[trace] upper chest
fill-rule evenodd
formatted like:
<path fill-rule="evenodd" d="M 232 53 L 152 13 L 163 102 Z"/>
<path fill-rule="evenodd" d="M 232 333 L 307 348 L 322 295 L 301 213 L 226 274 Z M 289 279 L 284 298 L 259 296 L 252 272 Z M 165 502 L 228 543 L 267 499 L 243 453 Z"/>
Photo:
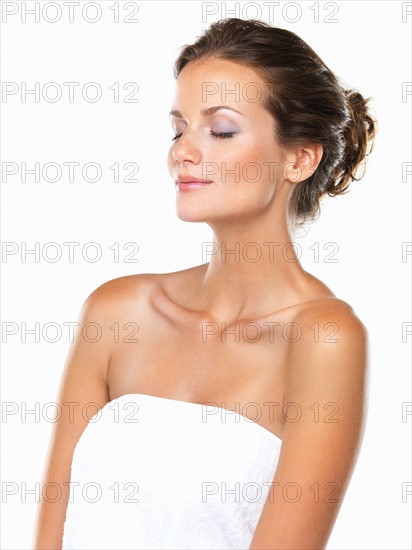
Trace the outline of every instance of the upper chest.
<path fill-rule="evenodd" d="M 289 346 L 296 338 L 297 330 L 290 315 L 281 315 L 263 320 L 245 320 L 230 324 L 205 321 L 199 318 L 171 319 L 157 314 L 147 315 L 134 325 L 130 320 L 122 319 L 119 323 L 119 328 L 128 324 L 128 333 L 113 346 L 108 374 L 108 383 L 111 399 L 130 393 L 141 393 L 197 403 L 212 403 L 218 407 L 234 411 L 257 422 L 276 435 L 281 433 L 284 420 L 282 412 L 284 391 L 287 381 L 287 359 Z"/>

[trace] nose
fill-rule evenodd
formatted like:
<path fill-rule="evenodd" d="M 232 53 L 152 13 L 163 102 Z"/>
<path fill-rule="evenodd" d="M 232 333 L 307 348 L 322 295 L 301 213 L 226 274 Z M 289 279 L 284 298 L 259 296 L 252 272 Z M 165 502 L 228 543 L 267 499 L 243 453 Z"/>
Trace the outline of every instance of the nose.
<path fill-rule="evenodd" d="M 191 162 L 195 164 L 199 163 L 201 159 L 201 153 L 199 149 L 195 144 L 193 138 L 191 138 L 189 134 L 187 128 L 178 139 L 174 143 L 172 150 L 172 157 L 174 161 L 180 164 L 184 162 Z"/>

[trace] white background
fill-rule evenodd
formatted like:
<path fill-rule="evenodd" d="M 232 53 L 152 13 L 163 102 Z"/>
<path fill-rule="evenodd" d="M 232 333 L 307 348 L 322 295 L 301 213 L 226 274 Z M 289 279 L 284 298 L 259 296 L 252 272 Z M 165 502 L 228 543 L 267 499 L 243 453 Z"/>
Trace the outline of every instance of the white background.
<path fill-rule="evenodd" d="M 402 342 L 402 324 L 411 321 L 409 280 L 411 257 L 402 262 L 402 243 L 410 241 L 411 176 L 402 178 L 402 163 L 410 162 L 410 96 L 402 99 L 402 82 L 410 82 L 410 16 L 403 23 L 401 10 L 409 3 L 382 1 L 319 3 L 319 22 L 315 22 L 315 1 L 273 3 L 275 18 L 271 20 L 267 3 L 250 2 L 226 3 L 236 13 L 225 13 L 223 4 L 210 2 L 208 8 L 217 12 L 212 16 L 201 15 L 207 4 L 196 1 L 119 3 L 120 22 L 113 22 L 115 1 L 100 1 L 101 20 L 93 24 L 86 21 L 77 6 L 74 23 L 69 23 L 69 11 L 60 2 L 62 17 L 56 24 L 45 21 L 57 12 L 52 6 L 37 24 L 31 14 L 22 22 L 23 2 L 12 3 L 19 11 L 2 23 L 2 81 L 18 84 L 18 93 L 3 98 L 2 162 L 16 162 L 20 173 L 2 180 L 2 242 L 15 242 L 17 253 L 2 257 L 2 403 L 14 403 L 16 413 L 2 418 L 2 549 L 30 549 L 36 506 L 34 494 L 23 497 L 25 483 L 28 490 L 41 480 L 52 424 L 42 412 L 45 403 L 54 402 L 70 342 L 65 322 L 76 322 L 83 301 L 95 288 L 107 280 L 129 274 L 174 271 L 202 263 L 202 242 L 211 241 L 211 231 L 206 224 L 188 224 L 175 217 L 175 188 L 166 168 L 166 155 L 173 134 L 168 120 L 173 90 L 172 64 L 181 46 L 192 42 L 213 20 L 233 16 L 262 19 L 300 34 L 347 85 L 372 98 L 372 105 L 379 122 L 379 134 L 363 180 L 353 183 L 349 194 L 323 202 L 322 215 L 305 236 L 298 239 L 303 267 L 326 283 L 338 297 L 350 304 L 369 330 L 371 376 L 369 418 L 360 457 L 327 548 L 334 549 L 411 549 L 410 526 L 411 496 L 402 501 L 402 484 L 411 482 L 411 416 L 402 421 L 402 403 L 411 402 L 409 340 Z M 78 171 L 74 182 L 68 182 L 67 171 L 58 182 L 21 180 L 21 165 L 71 162 L 98 162 L 103 170 L 100 182 L 86 182 Z M 60 84 L 64 96 L 55 103 L 34 100 L 31 94 L 24 103 L 20 94 L 23 81 L 28 88 L 54 81 Z M 23 343 L 22 330 L 24 321 L 30 329 L 36 324 L 56 323 L 62 328 L 61 340 L 52 343 L 53 329 L 36 343 L 33 334 Z M 114 182 L 110 165 L 131 162 L 139 164 L 138 183 Z M 97 103 L 85 102 L 79 90 L 88 82 L 98 82 L 104 93 Z M 80 250 L 88 242 L 97 242 L 103 251 L 101 259 L 93 263 L 83 258 Z M 55 264 L 42 256 L 45 244 L 56 241 L 64 254 Z M 125 103 L 123 85 L 128 82 L 137 82 L 139 103 Z M 138 243 L 137 263 L 125 263 L 124 243 Z M 33 248 L 35 242 L 41 243 L 38 261 L 31 254 L 22 262 L 21 247 Z M 326 262 L 326 243 L 337 243 L 337 263 Z M 70 103 L 64 81 L 81 82 L 75 91 L 75 101 Z M 70 262 L 64 242 L 78 242 L 74 262 Z M 138 24 L 122 22 L 136 4 Z M 120 86 L 120 102 L 115 103 L 110 88 L 117 81 Z M 116 263 L 110 247 L 119 242 L 120 258 Z M 22 408 L 34 409 L 37 404 L 39 415 L 21 415 Z M 6 496 L 5 483 L 12 483 L 18 493 Z M 314 262 L 313 244 L 319 242 L 320 259 Z M 336 5 L 335 22 L 323 21 Z M 5 330 L 17 326 L 17 334 L 6 337 Z"/>

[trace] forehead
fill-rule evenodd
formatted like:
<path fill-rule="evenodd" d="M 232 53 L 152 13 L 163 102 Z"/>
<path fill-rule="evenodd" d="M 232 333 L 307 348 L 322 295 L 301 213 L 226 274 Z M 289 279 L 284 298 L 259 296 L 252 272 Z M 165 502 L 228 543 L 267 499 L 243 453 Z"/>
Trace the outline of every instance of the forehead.
<path fill-rule="evenodd" d="M 224 59 L 210 58 L 206 58 L 190 62 L 183 68 L 176 81 L 175 102 L 185 99 L 189 96 L 192 100 L 200 99 L 203 104 L 209 101 L 224 103 L 242 103 L 253 100 L 259 96 L 263 98 L 267 87 L 265 82 L 253 68 L 245 64 Z"/>

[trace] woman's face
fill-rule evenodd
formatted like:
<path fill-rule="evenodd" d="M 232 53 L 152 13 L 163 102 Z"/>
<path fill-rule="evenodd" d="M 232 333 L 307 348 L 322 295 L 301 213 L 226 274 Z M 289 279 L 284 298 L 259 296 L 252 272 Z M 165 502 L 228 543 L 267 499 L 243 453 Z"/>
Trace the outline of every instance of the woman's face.
<path fill-rule="evenodd" d="M 273 203 L 277 190 L 284 179 L 285 154 L 275 138 L 273 117 L 261 104 L 269 90 L 265 83 L 251 67 L 226 60 L 213 58 L 194 61 L 187 64 L 177 78 L 175 95 L 170 118 L 175 138 L 168 154 L 168 168 L 175 184 L 177 200 L 176 206 L 178 218 L 187 221 L 208 221 L 248 218 L 259 215 Z"/>

